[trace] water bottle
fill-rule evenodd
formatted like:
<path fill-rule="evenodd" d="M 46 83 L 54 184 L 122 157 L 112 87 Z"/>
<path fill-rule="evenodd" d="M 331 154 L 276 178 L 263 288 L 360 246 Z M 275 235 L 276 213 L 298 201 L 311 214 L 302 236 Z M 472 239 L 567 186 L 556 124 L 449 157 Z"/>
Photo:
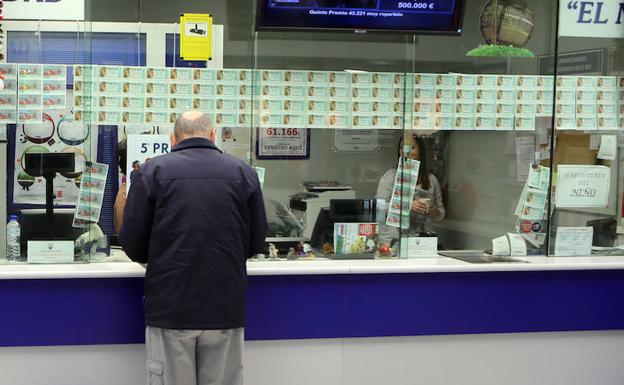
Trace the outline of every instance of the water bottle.
<path fill-rule="evenodd" d="M 20 257 L 20 240 L 21 230 L 16 215 L 11 215 L 9 218 L 9 222 L 7 225 L 7 260 L 10 262 L 14 262 L 19 261 Z"/>

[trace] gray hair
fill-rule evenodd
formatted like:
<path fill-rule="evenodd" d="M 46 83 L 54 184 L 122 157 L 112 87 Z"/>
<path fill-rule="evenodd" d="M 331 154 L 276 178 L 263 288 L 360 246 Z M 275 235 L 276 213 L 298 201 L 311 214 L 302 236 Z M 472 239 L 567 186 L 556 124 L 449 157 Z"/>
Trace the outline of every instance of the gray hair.
<path fill-rule="evenodd" d="M 207 114 L 195 110 L 182 113 L 176 120 L 174 128 L 174 134 L 177 140 L 178 139 L 193 137 L 208 137 L 213 129 L 213 125 Z"/>

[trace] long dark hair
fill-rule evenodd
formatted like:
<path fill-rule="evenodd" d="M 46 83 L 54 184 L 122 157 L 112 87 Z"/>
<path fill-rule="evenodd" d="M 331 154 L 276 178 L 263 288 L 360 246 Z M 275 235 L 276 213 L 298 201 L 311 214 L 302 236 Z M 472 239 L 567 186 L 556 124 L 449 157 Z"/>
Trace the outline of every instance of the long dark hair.
<path fill-rule="evenodd" d="M 117 157 L 118 165 L 123 175 L 127 175 L 127 142 L 126 138 L 124 138 L 118 143 L 117 150 Z"/>
<path fill-rule="evenodd" d="M 412 137 L 416 143 L 418 147 L 419 151 L 419 158 L 420 163 L 419 167 L 418 182 L 422 189 L 428 190 L 430 187 L 430 182 L 428 170 L 427 165 L 427 157 L 425 151 L 425 144 L 422 138 L 416 135 L 412 135 Z M 397 153 L 400 157 L 403 148 L 404 142 L 404 136 L 401 136 L 398 145 Z"/>

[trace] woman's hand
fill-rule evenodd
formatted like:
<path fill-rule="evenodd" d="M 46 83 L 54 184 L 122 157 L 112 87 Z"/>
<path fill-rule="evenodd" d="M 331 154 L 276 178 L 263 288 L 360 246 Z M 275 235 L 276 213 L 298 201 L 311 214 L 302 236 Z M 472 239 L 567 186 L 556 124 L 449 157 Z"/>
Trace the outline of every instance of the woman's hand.
<path fill-rule="evenodd" d="M 414 201 L 413 201 L 411 206 L 411 210 L 416 212 L 420 214 L 427 215 L 429 211 L 429 206 L 427 202 L 423 200 L 416 200 Z"/>

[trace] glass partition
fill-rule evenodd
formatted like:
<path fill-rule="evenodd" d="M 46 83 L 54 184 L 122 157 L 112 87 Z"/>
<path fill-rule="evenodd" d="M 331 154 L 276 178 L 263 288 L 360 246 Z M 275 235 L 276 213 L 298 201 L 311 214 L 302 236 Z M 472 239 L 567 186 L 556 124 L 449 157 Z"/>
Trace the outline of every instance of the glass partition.
<path fill-rule="evenodd" d="M 400 35 L 362 35 L 322 32 L 256 32 L 255 37 L 254 71 L 257 84 L 255 122 L 252 142 L 256 144 L 253 153 L 254 164 L 264 170 L 264 191 L 270 224 L 269 241 L 279 248 L 279 257 L 300 258 L 328 257 L 345 258 L 375 256 L 380 228 L 376 224 L 385 222 L 383 217 L 390 204 L 390 196 L 378 195 L 380 178 L 390 169 L 397 167 L 398 158 L 397 145 L 405 130 L 406 114 L 406 100 L 410 98 L 408 82 L 413 54 L 412 37 Z M 389 247 L 385 254 L 390 257 L 390 238 L 383 242 Z M 289 219 L 279 214 L 290 208 Z"/>
<path fill-rule="evenodd" d="M 261 88 L 257 143 L 284 143 L 288 132 L 271 127 L 302 127 L 310 132 L 310 157 L 261 157 L 256 149 L 256 162 L 266 169 L 265 195 L 296 210 L 303 226 L 304 244 L 310 238 L 312 248 L 328 258 L 362 258 L 367 253 L 380 257 L 434 256 L 439 249 L 450 256 L 481 255 L 486 251 L 507 255 L 544 254 L 548 222 L 548 192 L 554 71 L 539 71 L 536 57 L 474 57 L 466 54 L 490 38 L 491 5 L 485 7 L 482 1 L 467 1 L 465 10 L 463 34 L 459 37 L 333 33 L 325 32 L 260 32 L 256 34 L 255 67 Z M 503 5 L 499 11 L 500 29 L 497 38 L 504 44 L 525 44 L 534 56 L 552 57 L 555 52 L 556 34 L 548 22 L 557 15 L 555 5 L 536 1 L 527 4 Z M 302 110 L 306 122 L 292 121 L 300 112 L 285 111 L 283 106 L 290 103 L 282 93 L 294 88 L 283 81 L 293 71 L 300 71 L 307 88 L 307 108 Z M 380 145 L 373 151 L 343 151 L 337 144 L 345 137 L 360 140 L 370 138 Z M 352 205 L 361 209 L 360 218 L 338 217 L 339 205 Z M 339 193 L 310 187 L 306 181 L 327 181 L 345 190 Z M 330 203 L 323 203 L 330 217 L 326 220 L 309 208 L 325 195 Z M 314 239 L 316 224 L 324 225 L 323 240 Z M 371 227 L 362 223 L 375 223 L 374 241 L 370 240 Z M 347 109 L 333 110 L 346 103 Z M 375 214 L 366 217 L 367 210 Z"/>
<path fill-rule="evenodd" d="M 91 46 L 91 23 L 83 19 L 68 21 L 31 20 L 23 15 L 18 19 L 11 19 L 16 8 L 7 5 L 5 20 L 1 23 L 4 36 L 3 57 L 0 69 L 4 83 L 0 98 L 2 125 L 6 142 L 1 143 L 3 165 L 6 169 L 6 189 L 3 194 L 2 214 L 7 220 L 2 227 L 3 263 L 59 263 L 88 262 L 92 259 L 103 259 L 108 251 L 108 245 L 101 230 L 91 224 L 103 200 L 106 172 L 97 192 L 86 187 L 93 181 L 93 172 L 98 166 L 98 132 L 94 127 L 74 120 L 73 107 L 75 81 L 72 68 L 75 63 L 88 64 L 92 61 L 88 54 Z"/>
<path fill-rule="evenodd" d="M 581 26 L 586 17 L 593 19 L 596 15 L 592 12 L 581 17 L 571 9 L 561 11 L 562 20 L 569 20 L 569 24 L 562 26 L 557 49 L 556 62 L 551 58 L 547 65 L 555 66 L 558 76 L 556 86 L 556 145 L 553 155 L 553 210 L 549 254 L 557 256 L 582 255 L 622 255 L 622 188 L 621 131 L 624 125 L 624 36 L 618 23 L 621 11 L 614 2 L 606 6 L 610 17 L 589 31 Z"/>
<path fill-rule="evenodd" d="M 414 89 L 412 124 L 417 137 L 411 144 L 420 155 L 421 172 L 412 202 L 409 228 L 400 233 L 408 256 L 427 255 L 435 245 L 442 255 L 471 259 L 489 254 L 498 255 L 546 255 L 548 221 L 551 136 L 554 84 L 554 69 L 541 69 L 538 63 L 541 57 L 550 57 L 555 54 L 556 34 L 552 20 L 556 19 L 556 3 L 534 1 L 500 3 L 498 12 L 492 11 L 497 2 L 467 1 L 464 19 L 464 31 L 461 37 L 418 36 L 415 40 L 415 56 L 413 61 Z M 514 50 L 513 56 L 497 57 L 496 50 L 502 46 Z M 499 29 L 494 37 L 492 27 Z M 481 46 L 486 42 L 497 46 Z"/>
<path fill-rule="evenodd" d="M 622 38 L 558 37 L 555 20 L 562 16 L 554 2 L 466 0 L 459 34 L 372 33 L 319 30 L 255 30 L 256 5 L 242 0 L 207 2 L 137 0 L 106 2 L 85 1 L 85 20 L 4 20 L 5 39 L 0 114 L 7 133 L 1 159 L 6 162 L 6 196 L 0 197 L 2 214 L 16 215 L 22 231 L 21 262 L 86 262 L 126 260 L 116 241 L 126 193 L 141 164 L 170 150 L 168 136 L 179 113 L 196 108 L 209 114 L 218 130 L 218 147 L 254 166 L 262 179 L 269 222 L 265 259 L 296 259 L 411 258 L 443 255 L 461 259 L 527 255 L 618 254 L 621 203 L 618 129 L 622 129 Z M 188 34 L 212 30 L 212 58 L 195 57 L 182 46 L 180 18 L 209 13 L 213 19 L 194 19 Z M 26 167 L 26 153 L 41 161 L 71 161 L 73 165 L 55 163 L 52 216 L 45 209 L 45 177 Z M 344 2 L 314 2 L 323 12 L 367 14 L 372 2 L 348 8 Z M 54 258 L 42 248 L 39 257 L 28 258 L 28 240 L 36 247 L 65 247 L 72 242 L 73 256 Z M 585 246 L 567 247 L 571 239 Z"/>

